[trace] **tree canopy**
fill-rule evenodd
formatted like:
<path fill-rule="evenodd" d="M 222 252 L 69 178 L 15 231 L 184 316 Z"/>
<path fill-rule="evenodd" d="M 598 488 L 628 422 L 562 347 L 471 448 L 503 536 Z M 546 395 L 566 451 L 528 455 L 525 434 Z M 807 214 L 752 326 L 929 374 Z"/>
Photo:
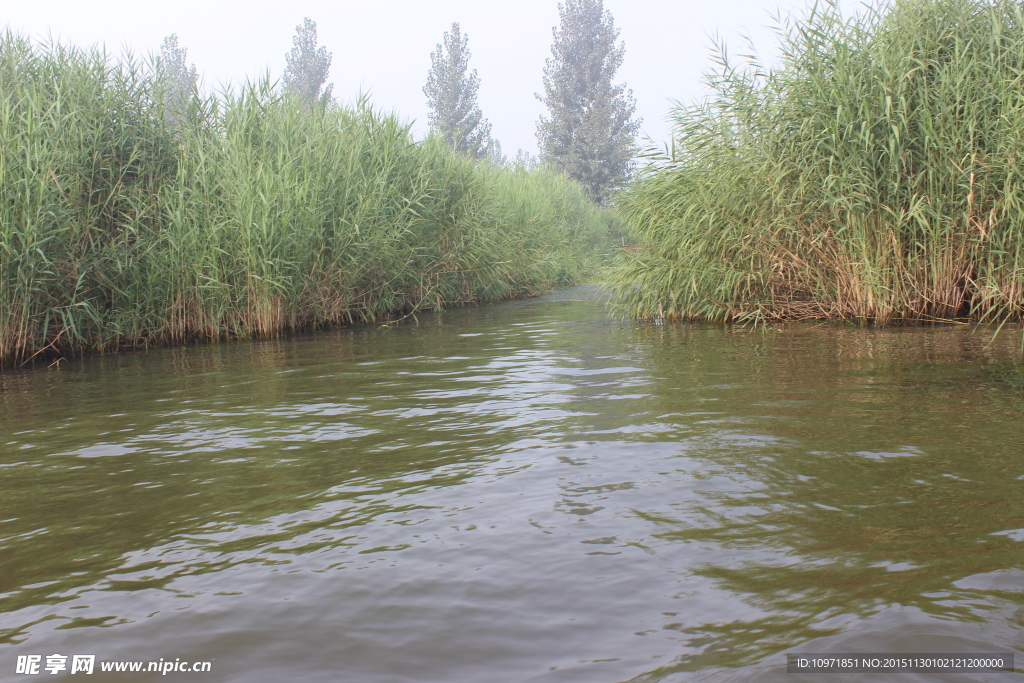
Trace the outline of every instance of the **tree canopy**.
<path fill-rule="evenodd" d="M 634 169 L 634 139 L 641 122 L 632 119 L 635 109 L 635 100 L 623 84 L 613 84 L 615 73 L 622 63 L 625 49 L 623 43 L 616 43 L 619 32 L 610 13 L 604 9 L 602 0 L 567 0 L 559 4 L 560 26 L 553 29 L 552 57 L 547 60 L 544 72 L 544 95 L 536 95 L 548 108 L 549 116 L 539 119 L 537 134 L 542 161 L 556 166 L 585 186 L 596 201 L 603 202 L 629 179 Z"/>
<path fill-rule="evenodd" d="M 293 47 L 286 55 L 287 67 L 283 79 L 286 92 L 298 94 L 310 107 L 320 99 L 330 100 L 333 86 L 329 85 L 324 89 L 332 61 L 332 54 L 324 47 L 317 47 L 317 38 L 316 23 L 306 16 L 303 23 L 296 27 L 296 33 L 293 39 Z"/>
<path fill-rule="evenodd" d="M 198 79 L 196 66 L 187 64 L 187 49 L 179 47 L 177 35 L 171 34 L 165 38 L 161 46 L 158 72 L 164 88 L 164 118 L 172 127 L 176 127 L 178 122 L 184 115 Z"/>
<path fill-rule="evenodd" d="M 447 144 L 457 151 L 475 158 L 490 158 L 497 161 L 501 160 L 500 144 L 491 138 L 491 125 L 483 116 L 477 101 L 480 79 L 475 69 L 467 73 L 470 53 L 468 46 L 468 36 L 462 35 L 458 22 L 453 22 L 451 30 L 444 33 L 443 44 L 437 44 L 437 50 L 431 53 L 432 64 L 424 90 L 430 109 L 428 120 L 431 130 L 443 137 Z"/>

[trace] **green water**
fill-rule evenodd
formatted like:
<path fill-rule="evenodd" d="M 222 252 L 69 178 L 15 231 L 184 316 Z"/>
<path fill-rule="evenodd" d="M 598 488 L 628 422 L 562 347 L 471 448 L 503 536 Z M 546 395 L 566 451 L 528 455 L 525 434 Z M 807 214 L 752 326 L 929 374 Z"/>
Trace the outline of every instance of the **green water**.
<path fill-rule="evenodd" d="M 769 331 L 705 326 L 634 325 L 609 319 L 593 288 L 576 288 L 529 300 L 451 311 L 390 329 L 362 328 L 276 340 L 91 358 L 0 375 L 0 680 L 37 680 L 14 674 L 17 655 L 96 654 L 94 676 L 41 674 L 46 680 L 347 681 L 541 682 L 887 680 L 876 676 L 799 676 L 785 673 L 785 652 L 1015 652 L 1024 653 L 1024 366 L 1019 360 L 1019 329 L 996 339 L 958 327 L 879 330 L 797 324 Z M 213 662 L 210 674 L 102 674 L 98 661 L 162 659 Z M 894 680 L 1017 680 L 1016 674 L 903 675 Z"/>

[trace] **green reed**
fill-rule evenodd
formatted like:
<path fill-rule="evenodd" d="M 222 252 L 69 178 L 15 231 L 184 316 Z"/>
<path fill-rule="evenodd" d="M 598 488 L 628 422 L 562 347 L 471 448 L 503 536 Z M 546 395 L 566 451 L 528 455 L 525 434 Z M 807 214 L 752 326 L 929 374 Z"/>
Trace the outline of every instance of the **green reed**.
<path fill-rule="evenodd" d="M 708 78 L 717 96 L 702 104 L 674 109 L 674 146 L 619 203 L 640 245 L 620 258 L 613 276 L 620 311 L 640 318 L 755 320 L 786 318 L 836 318 L 872 324 L 957 319 L 984 321 L 1021 320 L 1024 301 L 1024 6 L 1010 0 L 898 0 L 844 19 L 834 4 L 816 4 L 802 20 L 789 20 L 780 28 L 784 60 L 770 71 L 753 62 L 735 66 L 720 49 L 717 70 Z"/>
<path fill-rule="evenodd" d="M 549 286 L 568 284 L 591 272 L 607 237 L 607 218 L 576 185 L 548 169 L 493 168 L 458 156 L 436 140 L 413 142 L 408 125 L 361 102 L 351 107 L 325 106 L 310 108 L 280 95 L 265 81 L 206 97 L 197 93 L 170 116 L 163 108 L 163 87 L 156 64 L 53 44 L 40 46 L 8 33 L 0 41 L 0 366 L 60 353 L 241 336 L 259 336 L 391 317 L 451 304 L 528 294 Z"/>

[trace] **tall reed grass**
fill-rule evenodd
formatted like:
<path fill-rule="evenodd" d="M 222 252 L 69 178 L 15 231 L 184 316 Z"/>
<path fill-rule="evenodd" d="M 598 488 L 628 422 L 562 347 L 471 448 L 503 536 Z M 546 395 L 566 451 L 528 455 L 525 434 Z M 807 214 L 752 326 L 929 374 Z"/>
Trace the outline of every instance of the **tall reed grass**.
<path fill-rule="evenodd" d="M 619 203 L 640 245 L 622 256 L 613 276 L 619 310 L 636 317 L 727 321 L 787 318 L 834 318 L 873 324 L 960 319 L 983 321 L 1021 320 L 1024 300 L 1024 5 L 1012 0 L 895 0 L 848 19 L 830 2 L 813 6 L 801 20 L 787 20 L 779 30 L 783 48 L 782 64 L 771 71 L 752 61 L 735 66 L 720 49 L 717 68 L 708 79 L 716 95 L 705 103 L 674 109 L 675 145 Z"/>
<path fill-rule="evenodd" d="M 548 169 L 494 168 L 459 157 L 437 140 L 414 142 L 406 124 L 367 105 L 313 107 L 279 96 L 266 81 L 207 97 L 169 98 L 157 64 L 54 44 L 40 46 L 10 33 L 0 36 L 0 367 L 55 353 L 276 333 L 374 319 L 457 303 L 519 295 L 576 281 L 597 262 L 608 220 L 577 185 Z M 172 101 L 177 110 L 168 115 L 163 102 Z"/>

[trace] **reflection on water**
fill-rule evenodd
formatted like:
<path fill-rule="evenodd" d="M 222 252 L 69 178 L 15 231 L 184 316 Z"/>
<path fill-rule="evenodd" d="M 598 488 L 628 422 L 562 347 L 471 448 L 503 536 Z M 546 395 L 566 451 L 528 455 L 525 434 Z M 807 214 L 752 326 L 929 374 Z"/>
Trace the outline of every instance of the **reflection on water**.
<path fill-rule="evenodd" d="M 363 328 L 276 341 L 157 351 L 82 361 L 0 375 L 0 679 L 12 676 L 17 654 L 95 653 L 98 660 L 212 660 L 204 681 L 689 681 L 786 680 L 784 652 L 1019 651 L 1024 630 L 1024 374 L 1014 333 L 997 338 L 960 328 L 871 330 L 809 324 L 762 330 L 693 326 L 635 326 L 608 319 L 592 288 L 578 288 L 527 301 L 453 311 L 399 328 Z"/>

